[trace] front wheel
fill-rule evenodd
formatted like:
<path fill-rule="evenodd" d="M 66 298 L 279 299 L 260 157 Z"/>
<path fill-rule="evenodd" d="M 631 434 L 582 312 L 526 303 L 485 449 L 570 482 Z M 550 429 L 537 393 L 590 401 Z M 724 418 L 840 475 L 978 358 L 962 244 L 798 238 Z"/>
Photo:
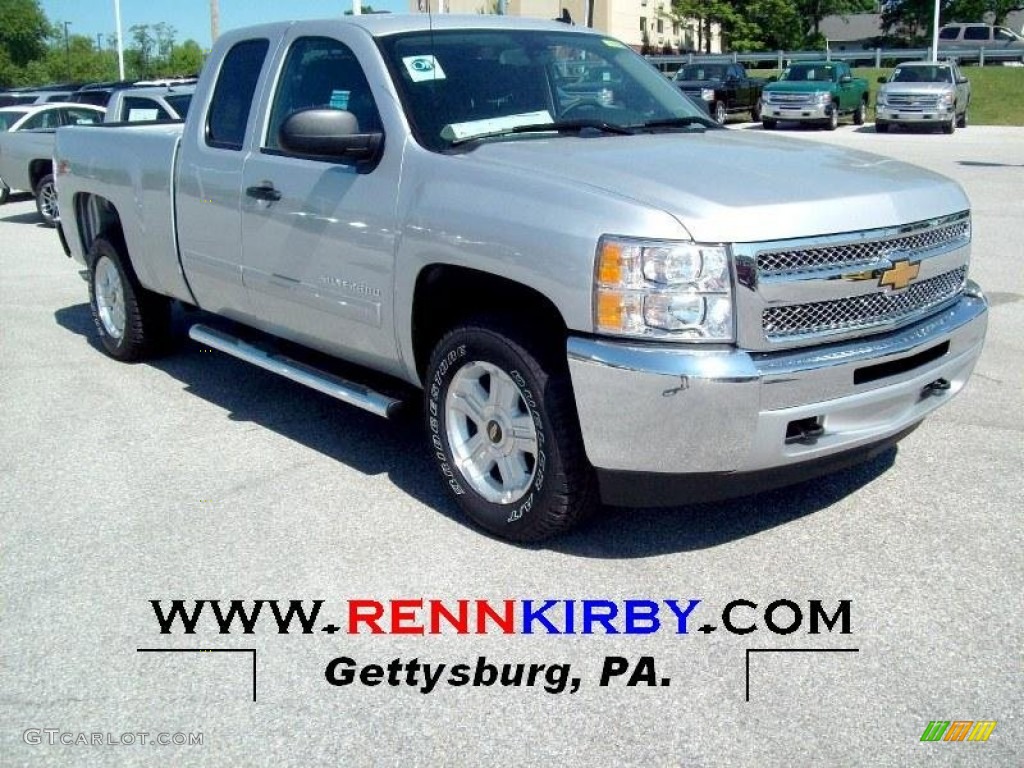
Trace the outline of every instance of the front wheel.
<path fill-rule="evenodd" d="M 957 123 L 957 127 L 962 128 L 967 128 L 969 123 L 968 110 L 965 106 L 964 112 L 958 117 Z"/>
<path fill-rule="evenodd" d="M 948 134 L 952 134 L 955 132 L 957 125 L 957 121 L 955 117 L 951 117 L 950 120 L 942 125 L 942 129 L 943 133 Z"/>
<path fill-rule="evenodd" d="M 751 114 L 752 122 L 759 122 L 761 118 L 762 108 L 762 102 L 759 98 L 754 104 L 751 109 Z"/>
<path fill-rule="evenodd" d="M 37 185 L 35 194 L 37 211 L 47 226 L 54 226 L 59 215 L 56 189 L 53 174 L 46 174 Z"/>
<path fill-rule="evenodd" d="M 826 130 L 830 131 L 834 131 L 838 128 L 839 122 L 839 111 L 837 105 L 833 104 L 831 108 L 831 112 L 826 121 L 825 126 Z"/>
<path fill-rule="evenodd" d="M 772 130 L 776 129 L 777 125 L 777 121 L 773 119 L 763 118 L 762 121 L 762 126 L 764 130 Z"/>
<path fill-rule="evenodd" d="M 568 373 L 558 349 L 539 344 L 508 323 L 497 320 L 481 320 L 456 328 L 444 336 L 433 351 L 427 372 L 425 391 L 426 424 L 431 452 L 448 487 L 465 514 L 479 526 L 503 538 L 520 542 L 538 541 L 562 533 L 577 524 L 595 503 L 595 481 L 584 451 Z"/>
<path fill-rule="evenodd" d="M 727 111 L 725 103 L 719 100 L 714 103 L 712 117 L 720 125 L 725 125 L 727 118 Z"/>
<path fill-rule="evenodd" d="M 6 203 L 10 195 L 10 188 L 0 178 L 0 206 Z"/>
<path fill-rule="evenodd" d="M 853 121 L 855 125 L 860 126 L 864 124 L 867 110 L 865 103 L 862 100 L 853 114 Z"/>
<path fill-rule="evenodd" d="M 876 133 L 887 133 L 890 127 L 888 123 L 876 121 L 875 126 Z"/>

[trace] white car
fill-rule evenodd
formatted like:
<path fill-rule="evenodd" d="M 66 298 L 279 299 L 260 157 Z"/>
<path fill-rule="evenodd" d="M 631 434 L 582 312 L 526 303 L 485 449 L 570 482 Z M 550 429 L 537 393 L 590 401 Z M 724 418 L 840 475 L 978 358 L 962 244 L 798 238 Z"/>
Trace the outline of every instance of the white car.
<path fill-rule="evenodd" d="M 52 103 L 37 105 L 19 105 L 0 108 L 0 176 L 0 204 L 6 203 L 11 189 L 31 190 L 36 197 L 37 205 L 45 221 L 51 222 L 56 212 L 56 200 L 52 178 L 52 152 L 54 132 L 59 126 L 102 123 L 105 110 L 91 105 L 71 103 Z M 6 136 L 15 133 L 24 135 Z"/>

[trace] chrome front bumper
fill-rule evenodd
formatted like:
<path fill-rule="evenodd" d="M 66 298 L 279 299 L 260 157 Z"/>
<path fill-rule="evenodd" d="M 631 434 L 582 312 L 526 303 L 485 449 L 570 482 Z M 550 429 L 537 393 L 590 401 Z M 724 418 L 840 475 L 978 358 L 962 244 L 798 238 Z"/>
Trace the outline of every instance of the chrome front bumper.
<path fill-rule="evenodd" d="M 897 108 L 876 107 L 876 121 L 906 124 L 947 123 L 955 117 L 955 112 L 953 108 L 948 109 L 936 108 L 925 111 L 902 111 Z"/>
<path fill-rule="evenodd" d="M 815 103 L 804 105 L 763 104 L 761 116 L 784 121 L 824 121 L 830 118 L 833 108 L 832 104 Z"/>
<path fill-rule="evenodd" d="M 875 337 L 783 352 L 750 353 L 730 348 L 713 350 L 643 345 L 575 337 L 568 341 L 568 357 L 587 456 L 598 472 L 726 475 L 780 469 L 841 456 L 882 442 L 906 432 L 964 387 L 980 354 L 987 325 L 987 301 L 971 283 L 967 295 L 950 308 L 906 328 Z M 814 440 L 793 441 L 793 424 L 814 419 L 825 431 Z M 928 387 L 941 379 L 950 384 L 946 389 Z"/>

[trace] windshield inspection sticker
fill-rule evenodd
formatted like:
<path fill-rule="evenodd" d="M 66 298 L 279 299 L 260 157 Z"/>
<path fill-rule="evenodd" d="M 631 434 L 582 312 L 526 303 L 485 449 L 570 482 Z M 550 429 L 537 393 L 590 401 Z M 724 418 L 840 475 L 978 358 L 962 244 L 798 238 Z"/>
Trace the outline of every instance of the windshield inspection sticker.
<path fill-rule="evenodd" d="M 418 56 L 403 57 L 403 62 L 413 82 L 420 82 L 445 79 L 445 74 L 440 64 L 433 55 L 422 55 Z"/>
<path fill-rule="evenodd" d="M 330 98 L 329 105 L 331 109 L 347 110 L 350 97 L 350 91 L 346 90 L 332 90 Z"/>
<path fill-rule="evenodd" d="M 442 129 L 441 136 L 447 140 L 459 140 L 472 137 L 483 136 L 505 132 L 519 126 L 528 125 L 544 125 L 553 123 L 552 115 L 546 110 L 451 124 Z"/>

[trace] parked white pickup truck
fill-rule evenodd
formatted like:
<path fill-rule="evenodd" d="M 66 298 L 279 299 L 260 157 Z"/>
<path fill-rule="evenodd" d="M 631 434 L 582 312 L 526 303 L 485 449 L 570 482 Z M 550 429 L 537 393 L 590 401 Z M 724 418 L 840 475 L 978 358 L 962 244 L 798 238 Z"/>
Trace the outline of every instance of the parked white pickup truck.
<path fill-rule="evenodd" d="M 829 146 L 719 128 L 629 47 L 602 34 L 554 23 L 494 16 L 377 16 L 262 26 L 224 34 L 211 53 L 184 125 L 59 130 L 55 155 L 62 231 L 71 254 L 88 267 L 92 310 L 103 347 L 115 358 L 131 361 L 162 350 L 172 300 L 209 311 L 192 338 L 383 416 L 422 395 L 427 450 L 460 507 L 481 527 L 512 540 L 537 540 L 568 529 L 598 502 L 663 505 L 754 492 L 849 465 L 888 447 L 964 386 L 980 352 L 986 327 L 987 301 L 968 275 L 971 233 L 969 202 L 955 182 L 906 164 Z M 361 366 L 340 379 L 334 360 Z M 601 89 L 584 88 L 600 72 Z"/>

